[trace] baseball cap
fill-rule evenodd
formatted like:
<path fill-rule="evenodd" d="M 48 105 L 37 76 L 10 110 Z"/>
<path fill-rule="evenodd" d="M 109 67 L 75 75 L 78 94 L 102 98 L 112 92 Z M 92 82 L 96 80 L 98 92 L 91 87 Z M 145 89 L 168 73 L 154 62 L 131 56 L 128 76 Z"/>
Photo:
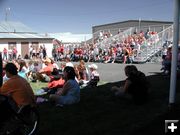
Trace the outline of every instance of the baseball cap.
<path fill-rule="evenodd" d="M 96 64 L 92 64 L 87 66 L 90 68 L 92 68 L 96 70 L 98 69 L 98 66 Z"/>

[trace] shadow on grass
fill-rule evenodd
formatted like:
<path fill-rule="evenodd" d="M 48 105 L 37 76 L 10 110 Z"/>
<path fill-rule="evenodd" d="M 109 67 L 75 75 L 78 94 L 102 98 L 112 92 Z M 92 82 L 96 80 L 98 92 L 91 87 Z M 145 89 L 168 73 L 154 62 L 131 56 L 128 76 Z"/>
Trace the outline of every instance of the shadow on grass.
<path fill-rule="evenodd" d="M 164 122 L 165 118 L 172 118 L 170 113 L 167 111 L 168 109 L 169 77 L 165 76 L 158 75 L 147 76 L 150 83 L 150 87 L 149 100 L 146 104 L 139 106 L 136 105 L 130 100 L 114 97 L 110 90 L 112 86 L 116 85 L 119 86 L 124 83 L 123 81 L 119 82 L 105 84 L 92 89 L 85 88 L 81 90 L 81 100 L 78 104 L 70 106 L 66 106 L 62 108 L 53 106 L 48 103 L 46 103 L 39 105 L 39 110 L 41 118 L 40 126 L 39 131 L 39 135 L 49 135 L 50 133 L 53 135 L 90 135 L 114 135 L 119 134 L 124 135 L 128 135 L 137 133 L 139 135 L 141 134 L 146 135 L 154 133 L 164 134 Z M 177 80 L 177 90 L 179 90 L 180 88 L 180 80 Z M 180 98 L 179 91 L 177 91 L 177 95 Z M 174 112 L 173 117 L 178 117 Z M 176 102 L 180 103 L 179 101 Z"/>

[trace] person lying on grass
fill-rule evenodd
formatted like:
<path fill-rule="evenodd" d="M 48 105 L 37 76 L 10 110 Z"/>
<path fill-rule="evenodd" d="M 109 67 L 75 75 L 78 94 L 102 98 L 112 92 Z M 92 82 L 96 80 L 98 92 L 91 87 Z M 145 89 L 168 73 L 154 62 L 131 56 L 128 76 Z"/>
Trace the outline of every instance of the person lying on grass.
<path fill-rule="evenodd" d="M 148 91 L 148 82 L 146 77 L 145 74 L 140 71 L 139 72 L 135 65 L 129 65 L 127 66 L 126 66 L 124 70 L 125 70 L 125 75 L 126 73 L 127 78 L 125 82 L 124 86 L 119 87 L 115 86 L 114 85 L 111 89 L 114 93 L 115 91 L 115 96 L 131 96 L 136 104 L 142 104 L 146 102 L 147 101 Z"/>
<path fill-rule="evenodd" d="M 59 88 L 56 93 L 57 94 L 51 94 L 49 97 L 50 102 L 54 102 L 56 105 L 60 105 L 60 106 L 64 105 L 68 105 L 72 104 L 77 103 L 80 101 L 80 89 L 79 85 L 75 79 L 75 75 L 76 75 L 73 67 L 66 66 L 64 69 L 63 73 L 64 75 L 65 80 L 65 84 L 64 84 L 63 88 Z"/>

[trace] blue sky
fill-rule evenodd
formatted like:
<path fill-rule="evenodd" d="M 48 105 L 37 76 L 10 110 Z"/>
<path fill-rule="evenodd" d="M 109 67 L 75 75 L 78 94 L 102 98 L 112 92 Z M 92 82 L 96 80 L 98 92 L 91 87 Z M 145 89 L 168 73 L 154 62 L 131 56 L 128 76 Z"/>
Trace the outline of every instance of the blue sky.
<path fill-rule="evenodd" d="M 5 9 L 10 7 L 10 11 L 8 16 L 8 20 L 13 21 L 19 21 L 39 32 L 61 32 L 59 33 L 66 32 L 70 32 L 74 34 L 87 34 L 92 32 L 92 26 L 97 25 L 122 21 L 134 19 L 150 20 L 169 21 L 173 21 L 173 4 L 174 0 L 0 0 L 0 21 L 5 20 Z"/>

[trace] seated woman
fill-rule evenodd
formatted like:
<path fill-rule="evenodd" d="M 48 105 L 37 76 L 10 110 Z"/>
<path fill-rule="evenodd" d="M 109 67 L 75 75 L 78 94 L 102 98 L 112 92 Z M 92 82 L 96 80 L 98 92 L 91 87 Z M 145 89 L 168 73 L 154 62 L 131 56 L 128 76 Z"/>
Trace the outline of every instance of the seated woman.
<path fill-rule="evenodd" d="M 18 73 L 18 75 L 26 79 L 27 79 L 27 75 L 29 71 L 28 68 L 27 64 L 26 63 L 24 60 L 20 60 L 22 61 L 19 61 L 19 65 L 20 65 Z"/>
<path fill-rule="evenodd" d="M 79 85 L 75 79 L 75 71 L 73 67 L 66 66 L 64 69 L 63 74 L 64 72 L 65 83 L 63 87 L 63 88 L 58 89 L 58 90 L 56 94 L 51 94 L 49 98 L 50 101 L 55 102 L 56 105 L 68 105 L 72 104 L 77 103 L 80 101 L 80 89 Z"/>
<path fill-rule="evenodd" d="M 79 65 L 77 67 L 78 72 L 79 70 L 79 74 L 77 78 L 78 78 L 80 86 L 81 85 L 85 85 L 86 86 L 89 81 L 88 71 L 85 65 L 85 64 L 84 60 L 80 60 Z"/>
<path fill-rule="evenodd" d="M 125 96 L 126 94 L 126 93 L 131 96 L 132 96 L 133 99 L 136 104 L 142 104 L 146 102 L 148 94 L 148 82 L 146 77 L 145 74 L 140 71 L 137 70 L 136 66 L 132 65 L 129 65 L 125 67 L 125 73 L 127 77 L 126 81 L 125 82 L 124 86 L 119 87 L 115 86 L 113 86 L 111 90 L 114 91 L 115 91 L 115 95 L 118 96 Z"/>

